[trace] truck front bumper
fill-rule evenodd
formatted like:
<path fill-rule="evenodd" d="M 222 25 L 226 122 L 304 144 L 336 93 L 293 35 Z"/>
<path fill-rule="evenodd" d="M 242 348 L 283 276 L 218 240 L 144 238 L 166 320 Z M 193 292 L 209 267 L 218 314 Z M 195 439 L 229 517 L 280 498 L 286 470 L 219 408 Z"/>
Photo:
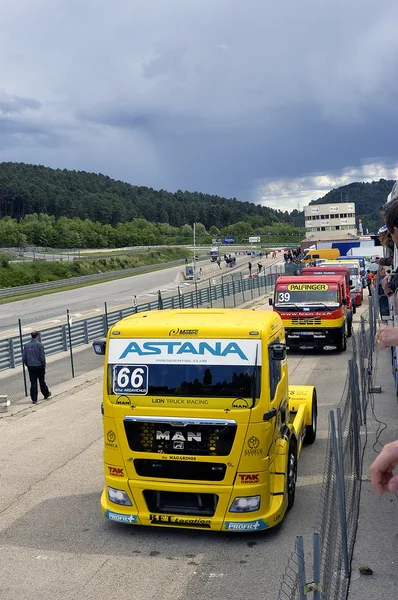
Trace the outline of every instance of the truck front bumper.
<path fill-rule="evenodd" d="M 332 350 L 339 349 L 342 344 L 343 328 L 339 327 L 338 328 L 312 329 L 286 328 L 286 343 L 290 349 L 302 349 L 306 350 L 315 349 Z"/>
<path fill-rule="evenodd" d="M 263 484 L 256 485 L 228 486 L 198 485 L 155 481 L 118 481 L 119 488 L 129 491 L 129 496 L 132 501 L 132 506 L 122 506 L 109 501 L 106 486 L 101 497 L 101 507 L 103 515 L 109 520 L 123 524 L 134 525 L 187 528 L 234 532 L 252 532 L 268 529 L 276 525 L 283 519 L 287 506 L 287 500 L 284 494 L 270 495 L 268 486 Z M 260 509 L 252 512 L 240 513 L 228 511 L 235 497 L 260 496 Z M 166 501 L 162 504 L 156 501 L 162 496 L 172 498 L 169 508 Z M 213 506 L 206 499 L 212 495 L 215 500 Z M 172 506 L 173 501 L 182 505 L 178 508 Z M 116 484 L 112 480 L 111 487 Z M 280 483 L 284 489 L 284 481 Z M 195 497 L 197 502 L 195 507 Z"/>

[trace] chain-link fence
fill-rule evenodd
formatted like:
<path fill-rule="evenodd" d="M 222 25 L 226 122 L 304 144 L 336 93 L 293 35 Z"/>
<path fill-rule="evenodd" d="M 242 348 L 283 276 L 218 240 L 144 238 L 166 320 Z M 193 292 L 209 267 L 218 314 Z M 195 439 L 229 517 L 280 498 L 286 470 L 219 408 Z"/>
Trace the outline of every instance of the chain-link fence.
<path fill-rule="evenodd" d="M 368 318 L 361 317 L 360 329 L 353 337 L 353 357 L 349 360 L 347 377 L 343 394 L 337 410 L 329 412 L 328 436 L 323 481 L 317 514 L 314 527 L 312 580 L 307 581 L 301 541 L 288 561 L 278 595 L 278 600 L 289 600 L 313 598 L 317 600 L 344 600 L 347 596 L 351 570 L 351 564 L 357 528 L 359 509 L 363 459 L 361 437 L 361 428 L 366 427 L 366 412 L 369 396 L 379 390 L 374 387 L 374 366 L 377 357 L 374 343 L 378 312 L 377 296 L 373 294 L 371 299 Z"/>
<path fill-rule="evenodd" d="M 56 326 L 39 330 L 40 338 L 45 348 L 48 364 L 47 373 L 50 385 L 56 385 L 101 366 L 99 360 L 92 350 L 90 342 L 105 336 L 109 328 L 121 319 L 135 313 L 153 310 L 178 309 L 203 307 L 220 308 L 233 308 L 257 299 L 273 291 L 275 279 L 284 272 L 284 265 L 275 265 L 254 274 L 244 271 L 223 274 L 205 281 L 197 281 L 187 290 L 178 286 L 177 293 L 158 293 L 155 300 L 139 304 L 134 299 L 132 305 L 109 312 L 106 302 L 102 314 L 85 319 L 72 319 L 68 310 L 63 322 Z M 22 399 L 28 395 L 29 382 L 25 368 L 22 364 L 23 345 L 30 340 L 30 333 L 23 333 L 23 324 L 20 319 L 15 328 L 15 334 L 0 341 L 0 395 L 7 395 L 9 401 L 14 402 Z"/>

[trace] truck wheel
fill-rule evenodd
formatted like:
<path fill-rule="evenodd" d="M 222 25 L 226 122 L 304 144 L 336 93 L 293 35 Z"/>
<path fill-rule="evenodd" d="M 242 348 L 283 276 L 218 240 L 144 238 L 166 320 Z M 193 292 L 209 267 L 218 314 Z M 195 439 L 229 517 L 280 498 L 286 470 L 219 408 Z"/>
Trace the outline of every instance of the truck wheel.
<path fill-rule="evenodd" d="M 347 347 L 347 337 L 345 329 L 345 327 L 342 335 L 341 350 L 342 351 L 346 351 Z"/>
<path fill-rule="evenodd" d="M 356 314 L 356 301 L 354 298 L 352 305 L 352 310 L 353 314 Z"/>
<path fill-rule="evenodd" d="M 304 444 L 308 445 L 314 443 L 316 438 L 317 428 L 317 415 L 318 417 L 317 408 L 317 394 L 314 388 L 312 399 L 311 409 L 312 411 L 312 422 L 310 426 L 306 426 L 304 440 Z"/>
<path fill-rule="evenodd" d="M 348 314 L 347 315 L 347 337 L 351 337 L 352 335 L 352 314 L 350 313 Z"/>
<path fill-rule="evenodd" d="M 288 503 L 287 510 L 290 510 L 294 504 L 296 487 L 297 475 L 297 468 L 296 445 L 294 442 L 290 442 L 289 447 L 287 467 L 287 491 Z"/>

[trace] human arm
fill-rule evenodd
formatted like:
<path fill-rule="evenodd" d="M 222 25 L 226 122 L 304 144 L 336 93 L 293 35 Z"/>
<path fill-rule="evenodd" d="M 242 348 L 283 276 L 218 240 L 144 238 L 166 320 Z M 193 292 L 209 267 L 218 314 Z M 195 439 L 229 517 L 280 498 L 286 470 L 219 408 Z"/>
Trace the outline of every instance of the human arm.
<path fill-rule="evenodd" d="M 25 345 L 23 349 L 23 353 L 22 360 L 24 365 L 27 366 L 27 351 Z"/>
<path fill-rule="evenodd" d="M 398 328 L 393 327 L 385 325 L 381 325 L 379 330 L 376 336 L 376 340 L 380 348 L 380 349 L 384 349 L 388 347 L 394 346 L 398 346 Z"/>
<path fill-rule="evenodd" d="M 398 463 L 398 439 L 396 441 L 386 444 L 378 456 L 370 467 L 371 478 L 371 482 L 373 486 L 380 495 L 382 495 L 386 492 L 394 493 L 398 491 L 398 474 L 394 474 L 394 470 Z"/>

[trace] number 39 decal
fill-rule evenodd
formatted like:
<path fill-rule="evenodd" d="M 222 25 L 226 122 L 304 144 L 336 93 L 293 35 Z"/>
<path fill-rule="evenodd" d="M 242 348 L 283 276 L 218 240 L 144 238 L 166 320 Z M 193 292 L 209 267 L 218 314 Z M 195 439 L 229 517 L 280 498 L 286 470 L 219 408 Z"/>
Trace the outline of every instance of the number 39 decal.
<path fill-rule="evenodd" d="M 288 302 L 290 299 L 290 293 L 286 292 L 287 293 L 281 292 L 278 295 L 278 301 L 281 302 Z"/>
<path fill-rule="evenodd" d="M 113 370 L 113 394 L 147 394 L 148 390 L 148 367 L 140 365 L 114 365 Z"/>

